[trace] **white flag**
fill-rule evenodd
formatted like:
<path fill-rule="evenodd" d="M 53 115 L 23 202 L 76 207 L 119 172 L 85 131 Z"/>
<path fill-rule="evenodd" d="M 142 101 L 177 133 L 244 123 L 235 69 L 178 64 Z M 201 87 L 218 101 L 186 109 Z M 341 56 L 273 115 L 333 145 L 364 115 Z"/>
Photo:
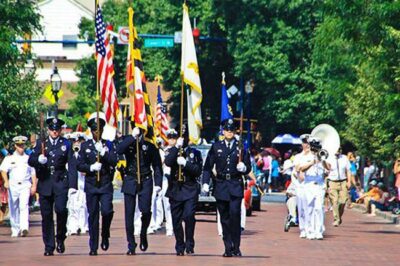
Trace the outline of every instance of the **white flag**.
<path fill-rule="evenodd" d="M 187 97 L 188 102 L 188 117 L 189 139 L 193 144 L 197 144 L 200 138 L 200 131 L 202 127 L 201 107 L 200 107 L 202 100 L 202 92 L 199 74 L 199 68 L 197 63 L 197 59 L 190 21 L 188 12 L 188 8 L 186 4 L 183 4 L 183 16 L 182 39 L 181 73 L 184 83 L 190 87 Z"/>

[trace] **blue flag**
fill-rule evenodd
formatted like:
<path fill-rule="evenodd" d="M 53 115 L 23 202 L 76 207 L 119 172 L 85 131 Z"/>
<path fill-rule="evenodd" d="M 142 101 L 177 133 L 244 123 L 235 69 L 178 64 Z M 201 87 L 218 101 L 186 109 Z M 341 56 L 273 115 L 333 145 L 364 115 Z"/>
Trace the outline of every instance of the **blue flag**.
<path fill-rule="evenodd" d="M 221 120 L 220 120 L 221 122 L 227 119 L 233 119 L 233 114 L 231 106 L 229 104 L 229 99 L 227 93 L 225 82 L 222 83 L 221 92 Z"/>

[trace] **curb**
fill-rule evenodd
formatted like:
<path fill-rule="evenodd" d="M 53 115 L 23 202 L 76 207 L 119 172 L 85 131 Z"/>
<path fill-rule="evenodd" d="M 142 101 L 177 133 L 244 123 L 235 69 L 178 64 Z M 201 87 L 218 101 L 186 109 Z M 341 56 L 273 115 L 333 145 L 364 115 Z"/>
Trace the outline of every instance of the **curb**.
<path fill-rule="evenodd" d="M 387 211 L 381 211 L 377 209 L 376 212 L 376 217 L 379 217 L 384 219 L 394 224 L 400 224 L 400 216 L 398 215 L 392 214 L 391 212 Z M 350 209 L 360 212 L 366 212 L 367 210 L 365 206 L 361 204 L 353 204 L 353 207 Z"/>

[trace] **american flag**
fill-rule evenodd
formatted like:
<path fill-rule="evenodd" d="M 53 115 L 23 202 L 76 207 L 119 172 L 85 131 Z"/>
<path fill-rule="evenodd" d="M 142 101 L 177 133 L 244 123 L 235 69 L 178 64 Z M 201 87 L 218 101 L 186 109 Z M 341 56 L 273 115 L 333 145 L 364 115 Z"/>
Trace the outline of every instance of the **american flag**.
<path fill-rule="evenodd" d="M 105 114 L 107 122 L 114 127 L 118 127 L 117 126 L 119 107 L 116 89 L 113 81 L 114 69 L 112 57 L 112 53 L 107 33 L 100 6 L 98 4 L 97 6 L 95 23 L 96 31 L 96 40 L 97 70 L 97 76 L 99 84 L 101 94 L 101 98 L 103 105 L 103 111 Z"/>
<path fill-rule="evenodd" d="M 160 85 L 158 85 L 157 103 L 156 108 L 156 113 L 155 120 L 156 128 L 160 137 L 164 140 L 165 143 L 167 143 L 167 132 L 169 128 L 167 117 L 167 112 L 165 104 L 162 99 Z"/>

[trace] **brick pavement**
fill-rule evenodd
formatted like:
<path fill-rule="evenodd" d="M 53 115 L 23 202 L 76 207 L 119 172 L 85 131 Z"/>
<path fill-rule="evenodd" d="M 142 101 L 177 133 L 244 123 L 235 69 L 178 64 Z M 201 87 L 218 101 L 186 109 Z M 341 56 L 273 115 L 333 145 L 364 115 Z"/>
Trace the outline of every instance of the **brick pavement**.
<path fill-rule="evenodd" d="M 145 254 L 138 250 L 138 255 L 129 257 L 125 255 L 126 249 L 123 214 L 123 203 L 115 203 L 116 213 L 113 220 L 109 251 L 105 252 L 99 250 L 99 257 L 88 257 L 88 235 L 68 237 L 66 241 L 66 253 L 62 255 L 57 254 L 53 257 L 44 257 L 41 237 L 40 216 L 38 212 L 31 214 L 32 225 L 29 237 L 16 239 L 9 236 L 10 228 L 0 226 L 0 265 L 92 265 L 175 265 L 179 264 L 192 266 L 199 265 L 396 265 L 400 260 L 400 253 L 397 248 L 400 243 L 400 228 L 380 218 L 368 216 L 346 209 L 343 226 L 337 228 L 331 227 L 332 216 L 328 214 L 326 223 L 327 227 L 326 237 L 323 241 L 298 239 L 298 228 L 292 228 L 287 234 L 283 230 L 283 221 L 286 214 L 286 210 L 283 204 L 263 204 L 263 212 L 254 212 L 253 216 L 248 218 L 246 231 L 242 237 L 242 251 L 245 257 L 239 258 L 222 258 L 223 248 L 222 240 L 218 237 L 214 215 L 197 215 L 196 238 L 195 256 L 176 257 L 174 250 L 174 237 L 167 237 L 161 233 L 149 236 L 149 249 Z"/>

